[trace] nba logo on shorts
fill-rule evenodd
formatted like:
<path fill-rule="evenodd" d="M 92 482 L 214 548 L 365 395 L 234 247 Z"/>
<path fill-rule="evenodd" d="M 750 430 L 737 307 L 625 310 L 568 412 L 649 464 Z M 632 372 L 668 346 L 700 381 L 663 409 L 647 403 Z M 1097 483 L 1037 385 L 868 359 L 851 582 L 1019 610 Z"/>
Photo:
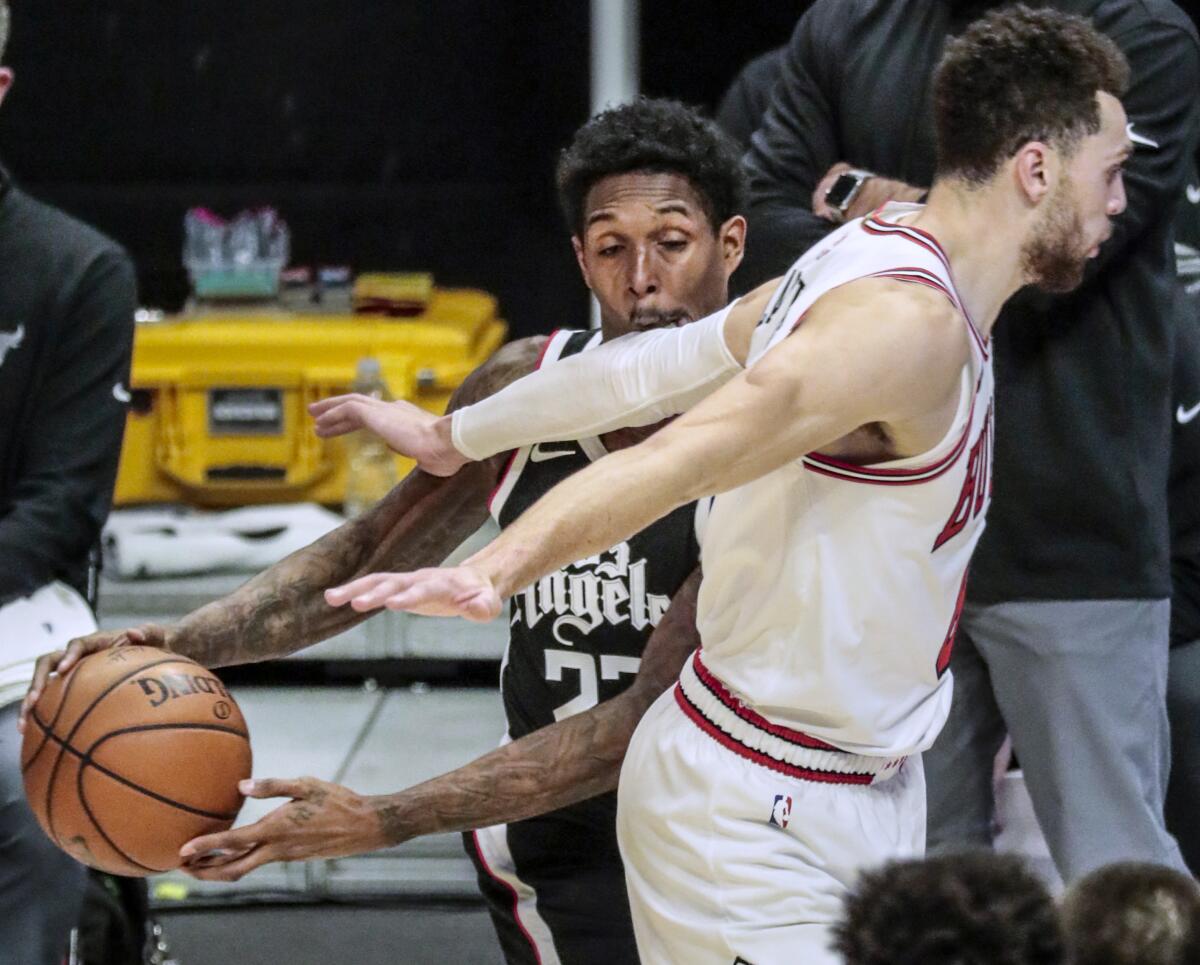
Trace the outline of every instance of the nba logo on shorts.
<path fill-rule="evenodd" d="M 783 828 L 787 828 L 792 808 L 792 797 L 783 795 L 776 795 L 774 801 L 769 821 L 770 824 Z"/>

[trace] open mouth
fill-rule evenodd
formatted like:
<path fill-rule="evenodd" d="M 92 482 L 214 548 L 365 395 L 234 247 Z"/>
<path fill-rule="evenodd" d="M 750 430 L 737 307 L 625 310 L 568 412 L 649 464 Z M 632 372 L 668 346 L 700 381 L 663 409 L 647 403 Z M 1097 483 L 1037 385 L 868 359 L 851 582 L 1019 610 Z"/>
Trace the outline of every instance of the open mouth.
<path fill-rule="evenodd" d="M 659 313 L 635 315 L 631 319 L 632 326 L 638 330 L 647 330 L 670 327 L 678 327 L 684 325 L 690 320 L 687 314 L 682 312 L 674 312 L 672 313 Z"/>

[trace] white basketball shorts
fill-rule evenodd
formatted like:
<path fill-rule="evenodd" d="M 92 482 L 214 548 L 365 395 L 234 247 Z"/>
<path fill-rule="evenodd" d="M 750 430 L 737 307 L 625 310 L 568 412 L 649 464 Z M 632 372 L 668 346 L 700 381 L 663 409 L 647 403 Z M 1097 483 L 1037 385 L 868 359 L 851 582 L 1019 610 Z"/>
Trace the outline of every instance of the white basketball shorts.
<path fill-rule="evenodd" d="M 858 783 L 840 783 L 842 775 L 814 780 L 779 771 L 741 753 L 733 742 L 721 740 L 699 724 L 681 686 L 664 693 L 646 714 L 633 737 L 621 773 L 618 796 L 618 831 L 640 956 L 649 965 L 735 965 L 824 965 L 841 961 L 829 950 L 830 928 L 840 915 L 842 897 L 861 871 L 890 859 L 922 856 L 925 842 L 925 789 L 920 757 L 912 757 Z"/>

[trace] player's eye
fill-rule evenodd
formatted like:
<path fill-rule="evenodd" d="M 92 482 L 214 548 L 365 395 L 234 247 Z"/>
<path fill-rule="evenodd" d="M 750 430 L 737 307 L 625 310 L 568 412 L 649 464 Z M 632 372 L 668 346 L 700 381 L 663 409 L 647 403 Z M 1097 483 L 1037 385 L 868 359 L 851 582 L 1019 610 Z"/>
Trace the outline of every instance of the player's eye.
<path fill-rule="evenodd" d="M 660 243 L 663 248 L 672 252 L 680 252 L 687 248 L 688 242 L 682 239 L 671 239 L 665 240 Z"/>
<path fill-rule="evenodd" d="M 612 257 L 618 254 L 622 249 L 622 245 L 607 245 L 600 248 L 597 253 L 601 257 Z"/>

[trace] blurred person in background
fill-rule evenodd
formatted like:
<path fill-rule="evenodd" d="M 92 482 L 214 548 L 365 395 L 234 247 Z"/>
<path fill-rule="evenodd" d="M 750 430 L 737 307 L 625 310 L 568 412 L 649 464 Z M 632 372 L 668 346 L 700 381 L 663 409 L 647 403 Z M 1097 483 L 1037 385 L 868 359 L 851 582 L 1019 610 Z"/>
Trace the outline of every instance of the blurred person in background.
<path fill-rule="evenodd" d="M 1171 730 L 1171 767 L 1165 807 L 1167 827 L 1178 840 L 1183 856 L 1193 874 L 1200 873 L 1200 417 L 1200 193 L 1200 178 L 1194 162 L 1184 190 L 1177 226 L 1176 258 L 1181 288 L 1178 339 L 1174 365 L 1170 491 L 1172 606 L 1167 701 Z"/>
<path fill-rule="evenodd" d="M 1015 856 L 982 851 L 943 855 L 923 860 L 896 861 L 864 873 L 845 898 L 842 916 L 834 928 L 834 947 L 847 965 L 1059 965 L 1065 961 L 1064 943 L 1054 902 L 1042 881 Z"/>
<path fill-rule="evenodd" d="M 86 880 L 85 869 L 46 838 L 25 801 L 19 762 L 18 711 L 38 655 L 96 627 L 91 607 L 92 556 L 110 507 L 125 421 L 136 292 L 132 264 L 118 245 L 58 210 L 27 195 L 0 166 L 0 962 L 4 965 L 58 965 L 65 953 L 70 930 L 79 920 Z M 0 59 L 6 46 L 10 22 L 8 5 L 0 0 Z M 13 71 L 0 65 L 0 102 L 13 84 Z"/>
<path fill-rule="evenodd" d="M 1200 888 L 1194 879 L 1172 869 L 1147 863 L 1118 863 L 1095 870 L 1073 884 L 1064 897 L 1061 912 L 1071 965 L 1195 965 L 1200 962 Z"/>

